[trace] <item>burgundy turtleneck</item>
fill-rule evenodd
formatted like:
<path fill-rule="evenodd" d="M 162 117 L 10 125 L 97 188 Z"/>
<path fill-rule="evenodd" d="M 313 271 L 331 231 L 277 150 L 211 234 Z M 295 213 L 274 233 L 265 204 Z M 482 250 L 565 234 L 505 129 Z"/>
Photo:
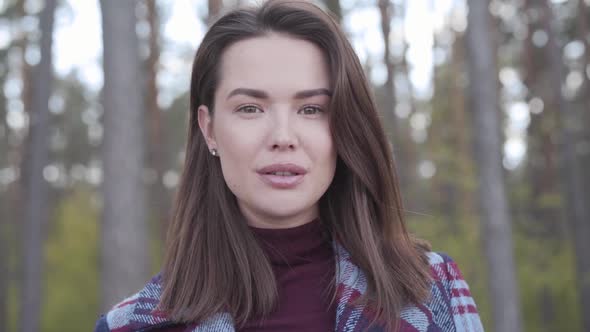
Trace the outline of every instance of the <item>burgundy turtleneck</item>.
<path fill-rule="evenodd" d="M 332 296 L 330 286 L 335 274 L 335 262 L 331 240 L 324 230 L 318 218 L 306 224 L 289 229 L 266 229 L 250 227 L 263 250 L 269 259 L 277 281 L 278 299 L 276 308 L 266 318 L 251 318 L 239 332 L 286 331 L 334 331 L 336 312 L 335 304 L 330 304 Z"/>

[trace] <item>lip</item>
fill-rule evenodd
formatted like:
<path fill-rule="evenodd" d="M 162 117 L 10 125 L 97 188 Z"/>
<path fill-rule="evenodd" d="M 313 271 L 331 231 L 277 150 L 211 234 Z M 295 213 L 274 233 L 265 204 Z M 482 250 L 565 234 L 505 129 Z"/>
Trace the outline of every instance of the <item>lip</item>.
<path fill-rule="evenodd" d="M 272 187 L 279 189 L 287 189 L 294 188 L 303 181 L 303 179 L 307 172 L 304 168 L 296 164 L 290 163 L 280 163 L 266 166 L 259 169 L 257 171 L 262 181 Z M 296 175 L 290 176 L 283 176 L 268 174 L 274 172 L 287 172 L 296 173 Z"/>
<path fill-rule="evenodd" d="M 287 172 L 296 173 L 299 175 L 303 175 L 307 173 L 307 171 L 302 167 L 296 164 L 290 163 L 278 163 L 270 165 L 261 168 L 256 171 L 260 174 L 265 174 L 275 172 Z"/>

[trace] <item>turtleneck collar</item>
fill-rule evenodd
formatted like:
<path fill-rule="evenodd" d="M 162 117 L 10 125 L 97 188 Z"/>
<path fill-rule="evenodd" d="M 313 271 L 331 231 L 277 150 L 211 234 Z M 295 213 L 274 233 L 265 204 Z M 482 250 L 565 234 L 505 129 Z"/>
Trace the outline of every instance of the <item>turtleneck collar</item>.
<path fill-rule="evenodd" d="M 331 242 L 328 233 L 318 217 L 307 223 L 296 227 L 281 229 L 277 229 L 257 228 L 250 225 L 250 228 L 268 257 L 272 265 L 287 265 L 291 266 L 305 264 L 332 254 L 331 249 Z"/>

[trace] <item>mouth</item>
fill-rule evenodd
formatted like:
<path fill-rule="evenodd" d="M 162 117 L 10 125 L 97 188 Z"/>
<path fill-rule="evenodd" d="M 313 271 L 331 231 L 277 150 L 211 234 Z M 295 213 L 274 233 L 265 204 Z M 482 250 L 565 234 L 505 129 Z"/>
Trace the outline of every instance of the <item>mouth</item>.
<path fill-rule="evenodd" d="M 284 176 L 293 176 L 300 175 L 301 173 L 285 171 L 279 171 L 275 172 L 270 172 L 260 173 L 266 175 Z"/>
<path fill-rule="evenodd" d="M 291 176 L 304 175 L 308 172 L 303 167 L 296 164 L 288 163 L 284 163 L 280 164 L 274 164 L 267 166 L 263 167 L 257 171 L 260 174 L 264 175 L 287 176 Z"/>
<path fill-rule="evenodd" d="M 298 165 L 289 163 L 285 164 L 275 164 L 264 167 L 258 170 L 257 172 L 260 176 L 263 182 L 274 188 L 281 189 L 289 189 L 295 187 L 302 182 L 304 177 L 307 172 L 306 169 Z"/>

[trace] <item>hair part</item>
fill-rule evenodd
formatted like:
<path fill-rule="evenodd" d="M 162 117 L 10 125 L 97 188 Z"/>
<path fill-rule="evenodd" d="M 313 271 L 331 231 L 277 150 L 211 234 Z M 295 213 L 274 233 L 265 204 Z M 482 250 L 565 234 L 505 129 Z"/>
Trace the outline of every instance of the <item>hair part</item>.
<path fill-rule="evenodd" d="M 381 124 L 369 85 L 356 54 L 335 20 L 315 5 L 301 1 L 270 0 L 259 7 L 233 10 L 224 15 L 211 26 L 198 49 L 193 63 L 190 94 L 190 112 L 185 164 L 175 201 L 174 214 L 168 230 L 167 247 L 162 270 L 163 290 L 159 306 L 176 320 L 184 322 L 199 322 L 220 311 L 229 312 L 239 327 L 251 317 L 269 315 L 277 301 L 277 288 L 271 266 L 255 239 L 238 207 L 235 197 L 224 182 L 219 159 L 211 156 L 198 124 L 197 108 L 204 104 L 213 112 L 215 91 L 219 83 L 221 54 L 232 44 L 245 39 L 264 36 L 270 33 L 284 34 L 313 43 L 323 51 L 330 69 L 332 95 L 330 109 L 330 127 L 338 157 L 335 179 L 319 202 L 320 219 L 327 227 L 333 239 L 349 251 L 352 259 L 365 273 L 368 281 L 368 292 L 359 300 L 375 309 L 377 319 L 391 330 L 396 329 L 401 308 L 410 303 L 420 303 L 428 298 L 430 286 L 430 272 L 426 253 L 428 246 L 410 236 L 405 227 L 402 202 L 390 146 Z"/>

